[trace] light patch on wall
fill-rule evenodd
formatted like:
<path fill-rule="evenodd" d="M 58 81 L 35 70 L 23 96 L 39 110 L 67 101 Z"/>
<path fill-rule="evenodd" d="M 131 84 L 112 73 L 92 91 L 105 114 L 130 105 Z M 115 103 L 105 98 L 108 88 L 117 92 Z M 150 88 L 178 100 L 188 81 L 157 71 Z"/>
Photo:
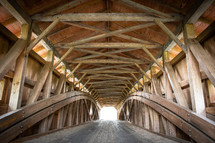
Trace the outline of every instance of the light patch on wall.
<path fill-rule="evenodd" d="M 100 119 L 105 120 L 117 120 L 117 110 L 113 107 L 103 107 L 100 111 Z"/>

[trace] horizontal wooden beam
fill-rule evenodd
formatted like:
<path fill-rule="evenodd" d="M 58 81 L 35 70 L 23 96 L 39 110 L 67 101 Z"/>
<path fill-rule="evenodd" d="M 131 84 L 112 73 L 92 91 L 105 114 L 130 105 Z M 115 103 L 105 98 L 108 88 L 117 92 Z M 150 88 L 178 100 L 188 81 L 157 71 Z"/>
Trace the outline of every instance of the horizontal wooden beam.
<path fill-rule="evenodd" d="M 96 63 L 108 63 L 121 64 L 126 63 L 124 64 L 130 63 L 134 63 L 132 62 L 124 61 L 120 60 L 108 59 L 92 59 L 88 60 L 75 60 L 68 63 L 81 63 L 85 64 Z"/>
<path fill-rule="evenodd" d="M 132 70 L 127 71 L 123 70 L 102 70 L 100 71 L 95 71 L 87 72 L 88 74 L 92 74 L 105 73 L 139 73 L 139 72 Z"/>
<path fill-rule="evenodd" d="M 104 66 L 97 68 L 90 69 L 84 70 L 79 71 L 79 72 L 83 72 L 96 71 L 100 70 L 109 69 L 116 68 L 130 66 L 128 65 L 115 65 L 111 66 Z"/>
<path fill-rule="evenodd" d="M 112 100 L 110 99 L 119 99 L 121 97 L 119 96 L 100 96 L 99 99 L 101 100 L 107 98 L 106 100 L 108 99 Z"/>
<path fill-rule="evenodd" d="M 89 84 L 96 84 L 109 83 L 116 83 L 114 82 L 121 83 L 128 83 L 123 80 L 105 80 L 103 81 L 99 81 L 89 82 Z"/>
<path fill-rule="evenodd" d="M 42 21 L 46 22 L 53 21 L 56 19 L 58 19 L 61 21 L 154 21 L 155 19 L 159 19 L 164 22 L 171 22 L 183 20 L 181 18 L 181 17 L 162 18 L 155 17 L 153 16 L 149 16 L 145 14 L 141 13 L 69 13 L 65 14 L 61 14 L 52 16 L 44 16 L 36 15 L 32 17 L 32 19 L 38 21 Z"/>
<path fill-rule="evenodd" d="M 117 95 L 121 96 L 121 93 L 123 92 L 117 92 L 113 93 L 108 93 L 98 94 L 98 96 L 99 96 L 110 95 L 108 96 L 113 95 Z"/>
<path fill-rule="evenodd" d="M 111 93 L 108 91 L 103 91 L 101 92 L 96 92 L 99 94 L 121 94 L 123 92 L 119 91 L 112 91 Z"/>
<path fill-rule="evenodd" d="M 104 88 L 102 89 L 95 89 L 98 91 L 113 91 L 111 90 L 116 91 L 120 90 L 121 92 L 122 88 Z"/>
<path fill-rule="evenodd" d="M 109 87 L 119 85 L 123 85 L 124 87 L 124 83 L 106 83 L 105 85 L 101 85 L 99 84 L 93 85 L 93 87 L 97 87 L 97 86 L 101 87 L 108 86 Z"/>
<path fill-rule="evenodd" d="M 94 75 L 88 76 L 88 78 L 99 77 L 109 77 L 119 79 L 123 79 L 127 80 L 132 79 L 131 77 L 123 76 L 119 76 L 111 74 L 98 74 Z"/>
<path fill-rule="evenodd" d="M 137 43 L 120 42 L 121 43 L 113 42 L 105 42 L 101 43 L 92 43 L 77 45 L 73 47 L 76 48 L 130 48 L 141 49 L 143 47 L 151 49 L 156 48 L 158 48 L 158 46 L 156 45 L 145 44 Z M 64 46 L 58 46 L 61 48 L 69 48 L 71 47 L 66 45 Z"/>
<path fill-rule="evenodd" d="M 120 77 L 104 77 L 100 76 L 100 78 L 98 75 L 97 77 L 93 77 L 89 78 L 91 77 L 86 77 L 86 79 L 90 79 L 101 80 L 106 80 L 117 79 L 121 79 L 128 80 L 126 79 L 132 80 L 131 76 L 130 78 L 129 76 L 127 79 L 123 77 L 118 76 Z"/>

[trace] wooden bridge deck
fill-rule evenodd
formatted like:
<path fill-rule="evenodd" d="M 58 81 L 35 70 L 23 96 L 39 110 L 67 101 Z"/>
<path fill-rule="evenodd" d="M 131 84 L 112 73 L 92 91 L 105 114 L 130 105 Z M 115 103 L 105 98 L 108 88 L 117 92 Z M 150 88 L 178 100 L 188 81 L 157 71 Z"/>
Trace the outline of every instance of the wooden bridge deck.
<path fill-rule="evenodd" d="M 40 142 L 45 143 L 165 143 L 172 143 L 177 142 L 147 131 L 143 129 L 129 123 L 120 121 L 109 121 L 99 120 L 101 121 L 89 122 L 89 123 L 78 126 L 75 127 L 62 130 L 43 136 L 29 140 L 25 141 L 25 143 L 36 143 Z"/>

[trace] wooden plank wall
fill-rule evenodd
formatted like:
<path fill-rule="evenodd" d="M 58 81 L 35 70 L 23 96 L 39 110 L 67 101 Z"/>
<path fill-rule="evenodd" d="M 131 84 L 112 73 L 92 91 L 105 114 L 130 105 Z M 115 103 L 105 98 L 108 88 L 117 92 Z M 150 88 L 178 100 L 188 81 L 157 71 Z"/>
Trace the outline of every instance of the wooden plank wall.
<path fill-rule="evenodd" d="M 182 130 L 175 126 L 171 129 L 175 129 L 175 134 L 171 134 L 174 132 L 168 132 L 168 130 L 170 126 L 170 122 L 160 114 L 158 113 L 153 109 L 142 103 L 138 103 L 138 101 L 134 100 L 132 102 L 130 100 L 125 103 L 124 107 L 120 113 L 119 118 L 121 120 L 127 120 L 133 123 L 138 125 L 155 132 L 168 135 L 171 136 L 175 136 L 179 138 L 191 141 L 190 137 L 186 134 Z M 192 106 L 190 94 L 190 89 L 189 84 L 187 67 L 186 58 L 184 54 L 180 54 L 183 55 L 179 58 L 176 57 L 176 58 L 171 61 L 172 66 L 176 76 L 176 78 L 180 85 L 188 103 L 189 108 L 192 109 Z M 205 102 L 206 117 L 210 119 L 215 121 L 215 88 L 206 75 L 200 67 L 201 76 Z M 209 56 L 213 56 L 215 62 L 215 47 L 214 49 L 215 41 L 215 35 L 214 35 L 203 43 L 201 43 L 207 52 Z M 160 72 L 156 74 L 161 88 L 162 95 L 165 96 L 164 85 L 164 75 Z M 159 118 L 157 122 L 153 122 L 155 121 L 154 117 L 154 113 L 158 114 Z M 155 92 L 152 90 L 147 90 L 146 88 L 145 92 Z M 151 84 L 149 82 L 149 89 L 153 89 Z M 131 110 L 126 111 L 127 105 L 130 109 Z M 155 129 L 155 124 L 159 126 Z M 141 110 L 142 106 L 145 109 Z M 176 98 L 172 100 L 176 101 Z M 140 111 L 135 111 L 136 109 Z M 125 115 L 130 114 L 127 116 Z M 138 107 L 135 106 L 137 105 Z"/>
<path fill-rule="evenodd" d="M 183 58 L 178 61 L 174 61 L 174 59 L 172 63 L 174 71 L 178 81 L 180 84 L 188 102 L 190 110 L 192 107 L 190 95 L 190 91 L 188 77 L 186 59 L 185 55 Z M 207 77 L 201 68 L 200 66 L 200 70 L 202 79 L 202 84 L 205 98 L 205 102 L 207 117 L 215 121 L 215 118 L 211 110 L 212 109 L 214 109 L 215 111 L 215 88 L 208 78 Z M 215 35 L 214 35 L 203 43 L 202 44 L 205 49 L 208 53 L 208 56 L 212 56 L 215 62 L 215 47 L 214 49 L 215 41 Z M 158 78 L 161 88 L 163 96 L 165 94 L 164 89 L 164 84 L 163 79 L 164 77 L 165 76 L 157 74 L 159 75 Z M 208 108 L 210 107 L 211 109 Z"/>
<path fill-rule="evenodd" d="M 27 81 L 25 83 L 23 92 L 22 103 L 21 105 L 23 106 L 25 105 L 29 95 L 30 94 L 33 87 L 30 85 L 34 84 L 38 77 L 43 66 L 43 64 L 30 54 L 27 65 L 26 76 Z M 0 89 L 4 89 L 2 90 L 4 91 L 0 90 L 2 96 L 0 100 L 0 115 L 1 115 L 8 112 L 8 106 L 10 95 L 11 88 L 11 84 L 13 79 L 14 67 L 6 74 L 6 75 L 3 79 L 0 84 Z M 13 44 L 14 42 L 2 34 L 0 32 L 0 59 L 5 55 Z M 59 75 L 56 73 L 54 75 L 53 73 L 52 90 L 53 92 L 58 83 L 59 79 Z M 39 98 L 40 99 L 41 99 L 42 93 L 41 94 Z M 15 67 L 15 62 L 14 65 Z"/>

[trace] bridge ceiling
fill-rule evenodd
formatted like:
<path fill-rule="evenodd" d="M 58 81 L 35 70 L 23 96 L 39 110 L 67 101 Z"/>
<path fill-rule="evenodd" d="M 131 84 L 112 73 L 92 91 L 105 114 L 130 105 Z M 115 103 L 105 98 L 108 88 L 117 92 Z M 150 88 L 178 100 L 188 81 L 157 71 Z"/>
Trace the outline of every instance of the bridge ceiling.
<path fill-rule="evenodd" d="M 169 37 L 160 27 L 154 24 L 145 27 L 119 34 L 114 34 L 110 36 L 105 36 L 88 41 L 82 45 L 77 45 L 65 59 L 65 60 L 73 70 L 79 63 L 82 63 L 76 71 L 77 78 L 84 77 L 81 81 L 83 84 L 88 83 L 84 86 L 92 92 L 96 91 L 98 99 L 101 105 L 106 106 L 115 105 L 123 99 L 126 93 L 130 91 L 137 81 L 135 78 L 141 79 L 142 75 L 140 68 L 146 71 L 148 67 L 152 62 L 151 57 L 140 47 L 144 45 L 155 58 L 158 55 L 169 38 Z M 159 16 L 153 13 L 148 13 L 126 3 L 127 0 L 80 0 L 79 3 L 64 10 L 57 13 L 52 13 L 47 15 L 47 13 L 67 3 L 72 2 L 71 0 L 17 0 L 18 4 L 23 8 L 26 13 L 34 19 L 36 23 L 43 32 L 50 24 L 52 20 L 37 18 L 40 16 L 46 16 L 60 14 L 79 13 L 129 13 L 134 14 L 141 13 L 146 16 L 163 19 L 165 19 L 165 16 Z M 63 56 L 71 46 L 68 43 L 117 30 L 148 23 L 151 21 L 140 21 L 124 20 L 120 21 L 111 19 L 107 21 L 101 17 L 95 17 L 96 21 L 84 21 L 79 17 L 80 21 L 74 20 L 64 20 L 58 23 L 56 27 L 47 35 L 48 40 L 52 43 L 57 51 Z M 181 22 L 183 18 L 189 11 L 195 3 L 195 0 L 186 1 L 166 0 L 134 0 L 131 2 L 134 2 L 167 14 L 171 16 L 174 14 L 182 18 L 179 20 L 172 20 L 164 23 L 172 32 L 174 32 Z M 0 22 L 16 35 L 20 36 L 20 25 L 12 15 L 2 6 L 0 6 Z M 209 12 L 215 9 L 214 3 L 202 16 L 195 24 L 195 29 L 197 34 L 201 33 L 214 19 L 214 13 Z M 45 58 L 47 51 L 42 44 L 37 44 L 34 49 L 41 57 Z M 182 51 L 180 47 L 174 46 L 170 52 L 170 57 L 173 58 Z M 158 62 L 162 65 L 162 59 Z M 160 69 L 157 65 L 157 73 Z M 62 67 L 58 66 L 59 70 Z M 135 65 L 136 62 L 139 66 Z M 72 0 L 75 2 L 78 0 Z"/>

